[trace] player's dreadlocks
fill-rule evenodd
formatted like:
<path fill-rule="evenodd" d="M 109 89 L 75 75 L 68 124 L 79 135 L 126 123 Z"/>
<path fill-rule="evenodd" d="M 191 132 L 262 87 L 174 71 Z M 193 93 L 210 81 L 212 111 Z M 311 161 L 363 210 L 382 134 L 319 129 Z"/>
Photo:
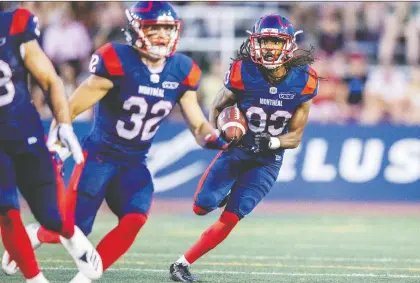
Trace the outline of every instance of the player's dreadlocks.
<path fill-rule="evenodd" d="M 313 53 L 315 49 L 312 45 L 309 50 L 299 49 L 294 52 L 294 57 L 283 65 L 288 73 L 292 68 L 300 68 L 302 71 L 307 72 L 302 67 L 306 65 L 310 65 L 314 63 L 315 59 Z M 231 59 L 234 61 L 237 61 L 251 59 L 250 50 L 250 38 L 247 38 L 242 44 L 236 54 L 236 57 Z M 259 64 L 259 69 L 263 75 L 263 76 L 267 78 L 269 82 L 274 84 L 283 78 L 278 78 L 274 76 L 273 70 L 269 70 L 260 65 Z"/>

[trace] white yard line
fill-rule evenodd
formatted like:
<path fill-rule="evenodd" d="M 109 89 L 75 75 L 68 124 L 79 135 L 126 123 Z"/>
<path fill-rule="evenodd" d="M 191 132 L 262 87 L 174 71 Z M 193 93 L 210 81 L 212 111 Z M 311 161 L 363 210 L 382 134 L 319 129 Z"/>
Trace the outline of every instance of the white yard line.
<path fill-rule="evenodd" d="M 396 279 L 413 278 L 420 278 L 420 275 L 389 274 L 355 273 L 340 274 L 338 273 L 299 273 L 277 272 L 246 272 L 234 271 L 212 270 L 195 270 L 194 273 L 199 274 L 210 274 L 208 273 L 228 274 L 237 275 L 235 274 L 252 275 L 267 275 L 278 276 L 301 277 L 344 277 L 375 278 L 392 278 Z M 168 273 L 168 269 L 151 269 L 129 268 L 112 268 L 107 270 L 107 272 L 120 272 L 124 271 L 135 272 L 162 273 Z M 42 270 L 56 270 L 61 271 L 68 270 L 72 270 L 76 271 L 76 268 L 54 267 L 43 267 Z"/>
<path fill-rule="evenodd" d="M 254 255 L 216 254 L 209 254 L 204 257 L 214 259 L 225 259 L 248 260 L 266 260 L 303 261 L 326 262 L 356 262 L 399 263 L 420 263 L 420 258 L 403 258 L 381 257 L 327 257 L 305 256 L 291 256 L 287 255 L 271 256 Z M 136 258 L 141 259 L 153 257 L 166 258 L 175 260 L 183 254 L 169 253 L 141 253 L 131 252 L 124 255 L 124 258 Z M 49 252 L 38 251 L 37 254 L 46 254 L 50 255 Z M 40 260 L 46 262 L 50 260 L 48 260 Z"/>
<path fill-rule="evenodd" d="M 404 258 L 392 258 L 384 257 L 380 258 L 358 257 L 332 257 L 294 256 L 280 256 L 240 255 L 224 255 L 220 254 L 212 255 L 210 254 L 205 256 L 207 258 L 222 259 L 233 259 L 256 260 L 280 260 L 303 261 L 315 261 L 338 262 L 375 262 L 388 263 L 386 262 L 395 263 L 420 263 L 420 258 L 414 258 L 410 259 Z M 153 257 L 172 258 L 176 259 L 182 254 L 174 254 L 152 253 L 135 253 L 131 252 L 126 254 L 125 257 L 139 257 L 137 258 Z"/>

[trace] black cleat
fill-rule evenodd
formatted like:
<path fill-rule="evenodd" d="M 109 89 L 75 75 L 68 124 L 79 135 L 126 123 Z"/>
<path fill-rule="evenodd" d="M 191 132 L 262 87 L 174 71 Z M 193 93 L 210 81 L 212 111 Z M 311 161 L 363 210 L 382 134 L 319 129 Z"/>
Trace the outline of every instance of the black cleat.
<path fill-rule="evenodd" d="M 181 282 L 195 282 L 199 280 L 199 278 L 194 276 L 190 273 L 188 265 L 184 265 L 180 263 L 173 263 L 170 267 L 170 278 L 172 281 Z"/>
<path fill-rule="evenodd" d="M 220 208 L 224 207 L 226 205 L 230 198 L 230 191 L 221 202 L 218 206 Z"/>

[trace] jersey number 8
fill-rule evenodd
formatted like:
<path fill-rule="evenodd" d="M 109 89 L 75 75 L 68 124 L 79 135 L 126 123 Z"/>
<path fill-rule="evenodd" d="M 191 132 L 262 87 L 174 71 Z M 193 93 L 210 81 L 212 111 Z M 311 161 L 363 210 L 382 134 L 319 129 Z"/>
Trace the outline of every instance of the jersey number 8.
<path fill-rule="evenodd" d="M 11 79 L 12 77 L 12 72 L 10 66 L 5 62 L 1 60 L 0 61 L 0 107 L 10 104 L 13 100 L 15 93 L 15 88 Z"/>

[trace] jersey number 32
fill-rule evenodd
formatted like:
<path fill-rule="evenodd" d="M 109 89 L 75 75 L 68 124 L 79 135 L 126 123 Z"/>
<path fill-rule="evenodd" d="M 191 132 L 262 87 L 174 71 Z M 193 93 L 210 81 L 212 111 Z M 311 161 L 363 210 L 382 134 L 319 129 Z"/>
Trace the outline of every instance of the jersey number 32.
<path fill-rule="evenodd" d="M 149 119 L 145 120 L 149 109 L 149 106 L 147 102 L 144 97 L 140 97 L 132 96 L 125 101 L 123 105 L 123 110 L 131 111 L 133 107 L 134 108 L 139 110 L 133 113 L 132 114 L 130 120 L 133 126 L 129 128 L 126 126 L 126 122 L 118 120 L 116 125 L 116 129 L 119 136 L 128 140 L 131 140 L 141 134 L 140 140 L 145 141 L 152 139 L 156 133 L 159 127 L 159 123 L 167 116 L 168 116 L 172 109 L 172 104 L 168 101 L 161 100 L 153 105 L 150 109 L 150 114 L 157 115 Z"/>

